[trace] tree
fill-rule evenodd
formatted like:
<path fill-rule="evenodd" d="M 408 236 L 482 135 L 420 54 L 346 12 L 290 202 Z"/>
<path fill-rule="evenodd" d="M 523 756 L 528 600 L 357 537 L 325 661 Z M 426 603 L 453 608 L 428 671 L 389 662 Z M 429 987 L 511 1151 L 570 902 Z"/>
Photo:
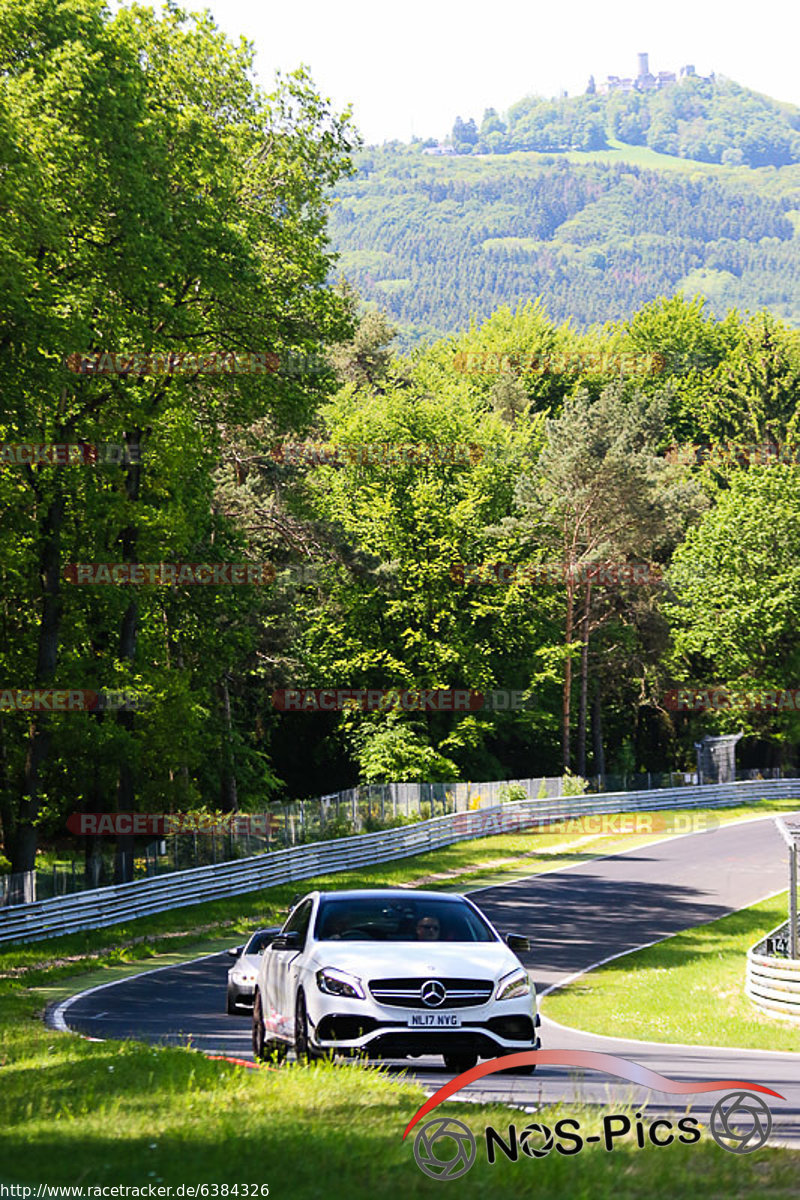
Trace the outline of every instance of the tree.
<path fill-rule="evenodd" d="M 580 775 L 585 768 L 586 715 L 588 691 L 588 656 L 593 587 L 588 567 L 598 563 L 646 559 L 656 548 L 664 548 L 677 533 L 685 515 L 691 490 L 684 487 L 656 450 L 667 411 L 667 396 L 646 397 L 637 392 L 627 395 L 621 383 L 606 387 L 594 403 L 585 388 L 566 400 L 561 416 L 547 422 L 547 442 L 534 472 L 521 478 L 516 493 L 521 514 L 516 524 L 533 539 L 558 551 L 565 575 L 563 680 L 561 717 L 563 770 L 571 769 L 572 661 L 579 644 L 581 657 L 578 752 Z M 577 595 L 582 594 L 581 636 L 578 644 L 574 639 Z"/>
<path fill-rule="evenodd" d="M 478 139 L 478 132 L 475 121 L 472 117 L 465 123 L 460 116 L 455 119 L 452 131 L 452 135 L 453 145 L 457 148 L 462 148 L 471 147 L 477 143 Z"/>
<path fill-rule="evenodd" d="M 353 339 L 334 348 L 330 357 L 339 382 L 376 386 L 386 377 L 392 360 L 391 344 L 397 336 L 397 329 L 390 321 L 385 312 L 370 308 L 361 314 Z"/>
<path fill-rule="evenodd" d="M 796 618 L 800 607 L 800 482 L 796 465 L 777 464 L 738 471 L 719 495 L 718 502 L 691 531 L 672 559 L 673 600 L 663 606 L 673 628 L 674 646 L 669 660 L 675 680 L 687 682 L 692 690 L 723 687 L 732 693 L 757 694 L 770 689 L 796 688 L 800 670 L 800 639 Z M 755 699 L 750 707 L 736 703 L 710 716 L 725 732 L 741 729 L 793 741 L 800 733 L 800 717 L 796 711 L 767 709 Z"/>
<path fill-rule="evenodd" d="M 252 48 L 230 46 L 207 15 L 186 17 L 171 7 L 160 17 L 146 8 L 122 9 L 114 18 L 95 0 L 78 0 L 72 5 L 26 0 L 0 7 L 3 140 L 2 211 L 18 215 L 0 228 L 4 258 L 13 265 L 14 284 L 3 298 L 6 351 L 0 382 L 12 400 L 1 433 L 58 442 L 124 440 L 131 460 L 115 474 L 68 471 L 50 466 L 25 468 L 10 485 L 16 510 L 11 534 L 26 566 L 17 583 L 25 611 L 24 651 L 7 660 L 18 677 L 42 687 L 55 680 L 62 660 L 74 674 L 94 672 L 102 661 L 108 683 L 142 681 L 139 643 L 153 610 L 135 591 L 115 593 L 98 628 L 75 635 L 71 621 L 81 604 L 61 588 L 61 565 L 92 547 L 119 561 L 136 562 L 155 549 L 153 534 L 187 557 L 197 545 L 197 509 L 205 503 L 209 540 L 214 543 L 207 488 L 210 467 L 219 451 L 221 422 L 266 412 L 299 420 L 324 392 L 314 380 L 289 380 L 266 372 L 208 380 L 200 374 L 152 376 L 141 365 L 113 375 L 73 374 L 62 365 L 73 352 L 269 351 L 311 350 L 348 333 L 347 307 L 326 285 L 331 262 L 324 231 L 327 189 L 346 168 L 352 140 L 347 118 L 332 115 L 301 71 L 280 82 L 274 95 L 266 96 L 251 83 Z M 46 799 L 46 776 L 53 740 L 66 718 L 33 711 L 25 739 L 14 733 L 2 819 L 14 871 L 33 866 L 38 815 Z M 116 724 L 117 804 L 134 807 L 139 736 L 134 713 L 122 712 Z M 199 426 L 209 460 L 198 484 L 175 481 L 172 435 Z M 177 485 L 180 499 L 170 507 L 168 487 Z"/>

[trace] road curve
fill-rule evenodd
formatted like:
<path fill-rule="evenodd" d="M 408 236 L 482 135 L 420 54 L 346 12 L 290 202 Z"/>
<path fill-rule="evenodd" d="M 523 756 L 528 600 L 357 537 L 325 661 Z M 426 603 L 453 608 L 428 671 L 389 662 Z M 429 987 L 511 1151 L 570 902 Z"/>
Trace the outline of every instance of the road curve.
<path fill-rule="evenodd" d="M 604 960 L 723 916 L 786 888 L 786 851 L 771 817 L 724 826 L 704 833 L 672 838 L 608 857 L 469 893 L 497 928 L 527 933 L 533 945 L 526 963 L 541 993 Z M 250 1019 L 224 1015 L 225 978 L 230 958 L 216 955 L 175 967 L 163 968 L 85 992 L 58 1008 L 58 1022 L 87 1036 L 105 1039 L 134 1038 L 150 1042 L 192 1044 L 203 1051 L 250 1058 Z M 602 1051 L 630 1059 L 664 1075 L 683 1080 L 742 1079 L 771 1087 L 787 1099 L 770 1101 L 774 1123 L 770 1143 L 800 1145 L 800 1054 L 649 1043 L 598 1036 L 543 1020 L 543 1047 Z M 574 1068 L 540 1067 L 534 1077 L 499 1074 L 478 1081 L 459 1093 L 459 1098 L 534 1106 L 556 1100 L 646 1105 L 649 1116 L 690 1109 L 702 1120 L 721 1094 L 714 1092 L 678 1101 L 596 1072 L 577 1073 Z M 434 1090 L 451 1077 L 436 1059 L 409 1060 L 390 1069 L 412 1070 L 415 1080 Z"/>

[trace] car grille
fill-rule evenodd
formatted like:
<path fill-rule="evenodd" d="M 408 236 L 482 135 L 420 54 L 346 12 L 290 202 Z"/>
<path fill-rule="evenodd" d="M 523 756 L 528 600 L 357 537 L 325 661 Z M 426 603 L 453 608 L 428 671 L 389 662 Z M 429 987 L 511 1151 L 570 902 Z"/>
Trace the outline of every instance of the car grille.
<path fill-rule="evenodd" d="M 481 979 L 453 978 L 433 976 L 415 978 L 396 978 L 372 980 L 368 983 L 370 991 L 375 1000 L 383 1004 L 399 1007 L 432 1011 L 481 1005 L 487 1003 L 493 994 L 494 982 Z M 436 1006 L 431 1006 L 423 1002 L 420 995 L 421 985 L 433 979 L 443 986 L 446 994 L 442 1003 Z"/>

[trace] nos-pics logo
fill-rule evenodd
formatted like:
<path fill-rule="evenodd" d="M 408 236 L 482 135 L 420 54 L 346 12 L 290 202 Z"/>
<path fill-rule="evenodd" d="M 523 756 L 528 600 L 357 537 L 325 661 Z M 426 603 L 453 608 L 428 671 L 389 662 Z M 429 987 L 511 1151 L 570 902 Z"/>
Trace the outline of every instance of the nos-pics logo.
<path fill-rule="evenodd" d="M 525 1052 L 491 1060 L 460 1075 L 437 1091 L 417 1112 L 405 1130 L 404 1139 L 419 1121 L 447 1098 L 472 1081 L 505 1068 L 546 1062 L 555 1065 L 589 1067 L 663 1092 L 686 1095 L 732 1088 L 713 1107 L 708 1125 L 712 1136 L 721 1148 L 737 1154 L 752 1152 L 766 1143 L 772 1128 L 772 1114 L 759 1092 L 785 1099 L 779 1093 L 758 1084 L 734 1080 L 713 1081 L 688 1085 L 616 1056 L 587 1051 L 551 1051 Z M 699 1119 L 685 1115 L 675 1123 L 663 1117 L 646 1123 L 639 1112 L 635 1114 L 635 1126 L 628 1114 L 606 1114 L 602 1121 L 602 1134 L 581 1135 L 579 1121 L 569 1118 L 557 1120 L 552 1128 L 534 1121 L 520 1130 L 513 1124 L 502 1134 L 490 1126 L 485 1131 L 487 1162 L 491 1165 L 501 1156 L 517 1162 L 521 1154 L 529 1158 L 543 1158 L 553 1150 L 566 1157 L 580 1152 L 588 1143 L 602 1143 L 606 1151 L 614 1151 L 615 1141 L 635 1131 L 636 1143 L 641 1150 L 648 1144 L 658 1147 L 672 1144 L 676 1140 L 688 1145 L 700 1141 Z M 469 1172 L 477 1157 L 477 1140 L 469 1128 L 458 1119 L 438 1116 L 424 1123 L 417 1132 L 413 1145 L 414 1158 L 422 1171 L 433 1179 L 454 1180 Z"/>

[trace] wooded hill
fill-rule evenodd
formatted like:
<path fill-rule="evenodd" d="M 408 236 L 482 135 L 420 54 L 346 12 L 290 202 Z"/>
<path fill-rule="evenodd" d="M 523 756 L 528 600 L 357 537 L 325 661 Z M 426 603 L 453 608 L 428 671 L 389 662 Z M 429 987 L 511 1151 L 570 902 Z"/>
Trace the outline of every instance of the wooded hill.
<path fill-rule="evenodd" d="M 653 96 L 584 97 L 556 102 L 525 100 L 511 109 L 506 130 L 480 134 L 501 119 L 488 114 L 477 133 L 478 142 L 456 144 L 468 153 L 450 157 L 426 154 L 427 143 L 369 148 L 357 157 L 358 176 L 339 184 L 330 226 L 333 246 L 341 255 L 338 269 L 365 298 L 385 307 L 400 328 L 402 346 L 467 327 L 471 318 L 484 319 L 499 306 L 542 295 L 553 318 L 583 326 L 624 318 L 658 295 L 702 293 L 720 316 L 730 307 L 753 311 L 766 308 L 791 324 L 800 324 L 800 184 L 795 111 L 728 84 L 716 87 L 706 116 L 689 123 L 693 132 L 677 142 L 653 116 L 659 105 L 677 105 L 685 90 L 682 84 Z M 534 136 L 530 130 L 548 128 L 546 113 L 570 114 L 573 124 L 592 113 L 608 123 L 597 126 L 587 149 L 543 154 L 531 148 L 585 145 L 577 133 Z M 683 152 L 717 156 L 726 162 L 762 162 L 770 155 L 784 166 L 713 165 L 680 157 Z M 759 131 L 763 152 L 748 150 Z"/>
<path fill-rule="evenodd" d="M 633 146 L 645 146 L 666 155 L 724 165 L 779 166 L 800 162 L 800 109 L 750 90 L 729 79 L 691 75 L 672 85 L 656 90 L 612 91 L 605 95 L 592 94 L 550 100 L 531 95 L 512 105 L 503 120 L 494 109 L 487 109 L 480 125 L 456 118 L 451 142 L 459 153 L 496 154 L 514 151 L 583 151 L 607 149 L 614 138 Z"/>

